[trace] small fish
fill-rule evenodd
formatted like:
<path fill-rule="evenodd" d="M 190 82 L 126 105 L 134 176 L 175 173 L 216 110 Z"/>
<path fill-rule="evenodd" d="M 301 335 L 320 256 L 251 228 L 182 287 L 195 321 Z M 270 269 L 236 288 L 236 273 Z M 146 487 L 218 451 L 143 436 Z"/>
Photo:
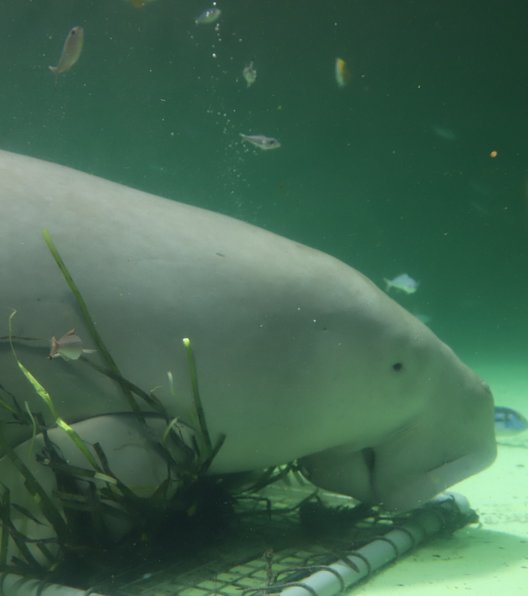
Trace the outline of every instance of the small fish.
<path fill-rule="evenodd" d="M 335 77 L 338 87 L 342 88 L 347 85 L 350 79 L 350 73 L 347 64 L 345 60 L 337 56 L 335 63 Z"/>
<path fill-rule="evenodd" d="M 54 337 L 51 338 L 51 347 L 49 355 L 49 359 L 53 359 L 61 357 L 65 360 L 76 360 L 84 353 L 92 353 L 96 350 L 84 349 L 80 337 L 75 334 L 75 329 L 71 329 L 58 340 Z"/>
<path fill-rule="evenodd" d="M 432 320 L 432 318 L 429 314 L 413 312 L 412 314 L 419 320 L 426 325 L 430 324 Z"/>
<path fill-rule="evenodd" d="M 457 134 L 451 129 L 443 126 L 433 125 L 431 128 L 432 132 L 438 137 L 448 142 L 452 142 L 457 140 Z"/>
<path fill-rule="evenodd" d="M 221 10 L 217 7 L 211 7 L 202 12 L 195 20 L 195 25 L 206 25 L 211 24 L 217 21 L 221 15 Z"/>
<path fill-rule="evenodd" d="M 495 414 L 495 431 L 496 435 L 511 435 L 520 433 L 528 429 L 528 420 L 521 414 L 515 410 L 508 407 L 495 406 L 494 410 Z"/>
<path fill-rule="evenodd" d="M 49 66 L 49 70 L 57 76 L 71 69 L 79 59 L 83 47 L 84 37 L 84 31 L 82 27 L 76 26 L 71 29 L 68 34 L 64 43 L 63 49 L 57 66 Z"/>
<path fill-rule="evenodd" d="M 135 8 L 139 8 L 137 9 L 143 8 L 148 4 L 156 0 L 126 0 Z"/>
<path fill-rule="evenodd" d="M 244 67 L 242 72 L 244 80 L 245 80 L 248 88 L 252 86 L 255 82 L 257 77 L 257 72 L 254 66 L 253 60 L 249 64 Z"/>
<path fill-rule="evenodd" d="M 404 273 L 395 277 L 391 280 L 384 278 L 385 283 L 387 292 L 393 288 L 397 290 L 406 294 L 412 294 L 416 292 L 418 288 L 419 283 L 408 275 L 409 274 Z"/>
<path fill-rule="evenodd" d="M 261 135 L 246 135 L 242 133 L 239 133 L 241 138 L 245 141 L 264 151 L 281 148 L 281 144 L 278 140 L 274 138 Z"/>

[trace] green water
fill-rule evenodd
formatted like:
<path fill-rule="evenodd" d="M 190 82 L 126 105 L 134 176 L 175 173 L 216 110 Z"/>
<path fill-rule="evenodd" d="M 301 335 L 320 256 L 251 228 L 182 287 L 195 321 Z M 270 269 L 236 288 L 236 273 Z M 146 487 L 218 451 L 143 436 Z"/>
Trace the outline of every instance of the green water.
<path fill-rule="evenodd" d="M 411 310 L 431 316 L 433 329 L 462 352 L 476 350 L 527 351 L 528 205 L 526 163 L 527 43 L 524 25 L 527 11 L 522 1 L 424 0 L 265 1 L 245 0 L 219 2 L 223 14 L 216 25 L 197 27 L 193 21 L 208 2 L 158 0 L 139 10 L 124 0 L 4 0 L 0 28 L 2 91 L 0 98 L 0 135 L 2 148 L 52 160 L 153 192 L 239 217 L 334 254 L 381 284 L 383 278 L 407 272 L 421 282 L 420 291 L 399 301 Z M 55 83 L 46 66 L 57 62 L 65 35 L 74 24 L 85 28 L 85 46 L 79 63 Z M 272 135 L 282 142 L 281 150 L 264 154 L 240 143 L 238 132 Z M 339 90 L 334 79 L 335 56 L 345 58 L 352 74 L 349 86 Z M 258 71 L 257 82 L 248 90 L 240 71 L 252 59 Z"/>

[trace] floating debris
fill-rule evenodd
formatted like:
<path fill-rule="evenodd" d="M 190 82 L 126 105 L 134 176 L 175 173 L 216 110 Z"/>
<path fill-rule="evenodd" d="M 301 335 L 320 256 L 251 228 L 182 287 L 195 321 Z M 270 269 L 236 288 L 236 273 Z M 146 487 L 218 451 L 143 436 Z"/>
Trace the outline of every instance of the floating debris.
<path fill-rule="evenodd" d="M 82 51 L 84 40 L 84 29 L 79 26 L 74 26 L 69 32 L 64 43 L 63 49 L 57 66 L 49 66 L 49 70 L 57 76 L 71 69 L 79 59 Z"/>

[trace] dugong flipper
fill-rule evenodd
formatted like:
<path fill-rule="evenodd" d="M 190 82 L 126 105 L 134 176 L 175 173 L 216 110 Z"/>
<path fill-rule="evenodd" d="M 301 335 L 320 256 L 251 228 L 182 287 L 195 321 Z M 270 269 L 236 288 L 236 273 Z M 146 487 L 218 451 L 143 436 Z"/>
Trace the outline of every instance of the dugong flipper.
<path fill-rule="evenodd" d="M 394 509 L 410 508 L 489 464 L 495 456 L 493 404 L 489 389 L 428 329 L 358 272 L 328 255 L 234 219 L 138 191 L 50 163 L 0 151 L 0 324 L 7 336 L 7 320 L 13 308 L 17 310 L 13 332 L 18 337 L 44 338 L 40 344 L 17 342 L 17 355 L 53 396 L 60 414 L 71 424 L 97 417 L 119 415 L 129 409 L 115 383 L 76 361 L 48 360 L 49 338 L 62 336 L 72 329 L 91 348 L 89 334 L 73 298 L 41 237 L 47 227 L 89 307 L 93 320 L 125 377 L 147 391 L 154 388 L 170 416 L 185 416 L 190 406 L 191 387 L 181 337 L 191 337 L 196 356 L 204 411 L 213 441 L 223 434 L 227 437 L 209 471 L 219 474 L 256 469 L 300 458 L 313 482 Z M 1 387 L 50 418 L 15 363 L 7 341 L 0 342 Z M 30 428 L 4 425 L 4 439 L 14 446 L 30 439 Z M 167 371 L 173 371 L 174 392 L 168 388 Z M 98 362 L 99 353 L 88 356 Z"/>

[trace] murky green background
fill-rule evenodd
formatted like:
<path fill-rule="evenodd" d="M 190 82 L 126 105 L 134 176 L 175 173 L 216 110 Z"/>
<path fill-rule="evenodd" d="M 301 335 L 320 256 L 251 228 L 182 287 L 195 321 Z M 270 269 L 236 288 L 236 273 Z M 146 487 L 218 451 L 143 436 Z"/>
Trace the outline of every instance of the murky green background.
<path fill-rule="evenodd" d="M 397 299 L 412 311 L 432 316 L 431 328 L 472 361 L 484 352 L 508 357 L 528 352 L 528 185 L 527 166 L 528 46 L 526 27 L 528 9 L 523 1 L 459 0 L 345 0 L 335 1 L 225 0 L 218 3 L 223 13 L 217 25 L 197 27 L 193 19 L 211 4 L 206 1 L 158 0 L 138 11 L 125 0 L 1 0 L 0 5 L 0 147 L 54 161 L 156 193 L 239 217 L 336 255 L 378 282 L 406 271 L 421 282 L 418 293 Z M 56 82 L 47 67 L 57 62 L 67 30 L 76 24 L 85 27 L 85 46 L 79 63 Z M 264 153 L 240 143 L 239 132 L 275 136 L 283 143 L 280 150 Z M 349 86 L 339 90 L 334 79 L 335 56 L 346 58 L 353 76 Z M 247 90 L 240 71 L 252 59 L 258 71 L 257 83 Z"/>

